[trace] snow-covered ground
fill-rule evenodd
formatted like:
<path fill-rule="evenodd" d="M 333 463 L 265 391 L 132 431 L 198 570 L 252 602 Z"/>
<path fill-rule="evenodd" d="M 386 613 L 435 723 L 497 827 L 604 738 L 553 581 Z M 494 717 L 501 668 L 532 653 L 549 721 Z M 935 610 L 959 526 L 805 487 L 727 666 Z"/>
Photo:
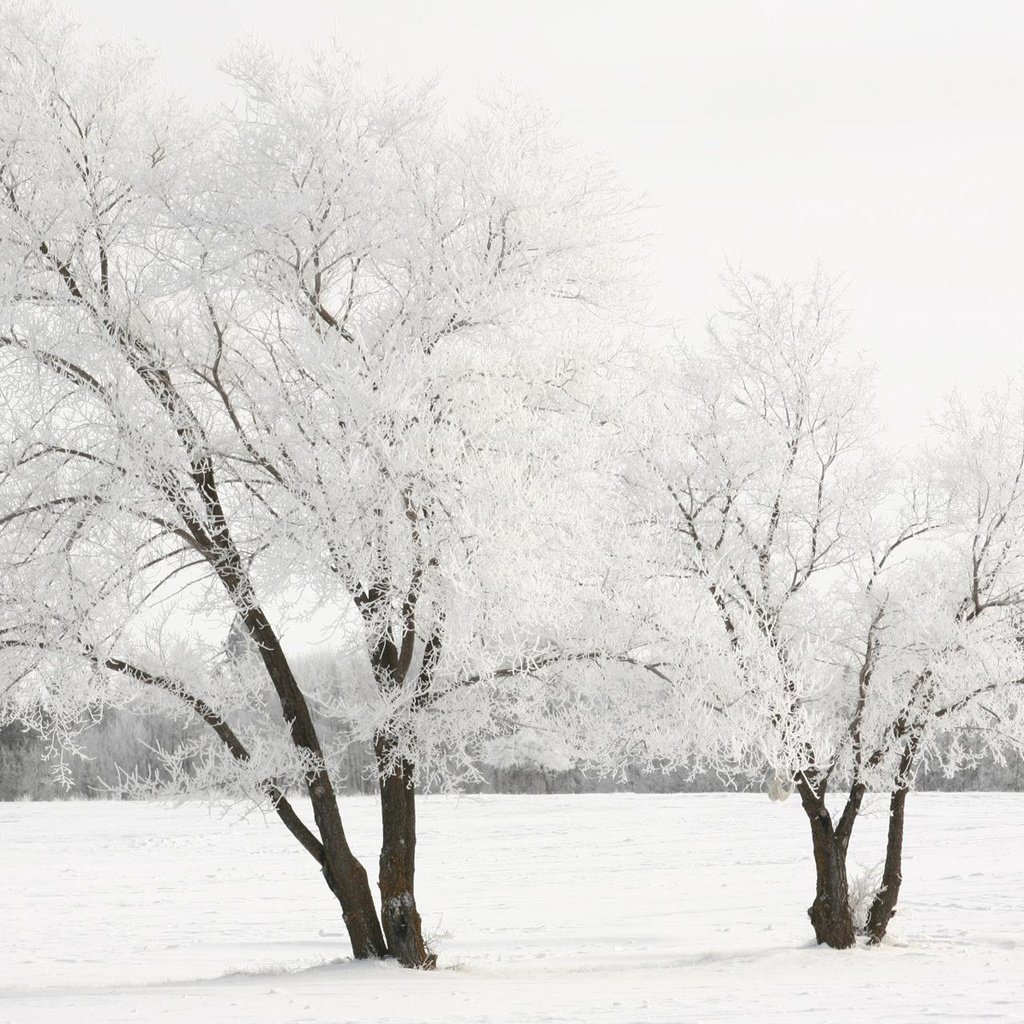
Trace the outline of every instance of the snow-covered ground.
<path fill-rule="evenodd" d="M 837 952 L 814 947 L 805 911 L 814 886 L 807 829 L 795 799 L 776 806 L 763 797 L 737 795 L 430 798 L 422 803 L 418 897 L 443 968 L 433 973 L 350 962 L 339 913 L 312 862 L 275 820 L 200 807 L 119 803 L 0 804 L 0 1021 L 21 1024 L 115 1022 L 450 1022 L 842 1022 L 1024 1021 L 1024 794 L 923 794 L 910 797 L 903 904 L 884 947 Z M 346 822 L 356 850 L 372 869 L 376 830 L 376 804 L 360 798 L 345 801 Z M 882 856 L 885 807 L 878 801 L 855 837 L 854 859 L 872 865 Z"/>

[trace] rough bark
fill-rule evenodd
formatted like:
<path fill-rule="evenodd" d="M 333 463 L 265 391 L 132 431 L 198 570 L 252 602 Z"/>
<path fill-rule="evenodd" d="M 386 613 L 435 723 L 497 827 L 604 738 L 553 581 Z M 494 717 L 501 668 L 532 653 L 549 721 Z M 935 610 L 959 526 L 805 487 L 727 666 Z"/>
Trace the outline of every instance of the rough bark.
<path fill-rule="evenodd" d="M 823 786 L 819 793 L 804 779 L 798 783 L 802 805 L 810 824 L 816 875 L 816 889 L 815 898 L 808 912 L 818 943 L 839 949 L 849 948 L 855 945 L 856 939 L 849 898 L 846 864 L 846 844 L 834 828 L 825 803 Z"/>
<path fill-rule="evenodd" d="M 896 911 L 902 880 L 902 854 L 905 814 L 905 804 L 909 789 L 904 786 L 893 791 L 890 798 L 890 813 L 888 827 L 886 856 L 881 885 L 873 900 L 868 914 L 867 929 L 870 942 L 876 945 L 883 940 L 890 921 Z"/>
<path fill-rule="evenodd" d="M 375 752 L 378 766 L 382 821 L 382 843 L 379 866 L 379 882 L 381 898 L 381 920 L 389 953 L 405 966 L 417 968 L 434 968 L 437 956 L 429 952 L 423 938 L 421 919 L 416 906 L 414 886 L 416 834 L 415 802 L 416 794 L 412 779 L 412 766 L 403 759 L 394 760 L 391 744 L 386 734 L 378 734 L 375 738 Z"/>

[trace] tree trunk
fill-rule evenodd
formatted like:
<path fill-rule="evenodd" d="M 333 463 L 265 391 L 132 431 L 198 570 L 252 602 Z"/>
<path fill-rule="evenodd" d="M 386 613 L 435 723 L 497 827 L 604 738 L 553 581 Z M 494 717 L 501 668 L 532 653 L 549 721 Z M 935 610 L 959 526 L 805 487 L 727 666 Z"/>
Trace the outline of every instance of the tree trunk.
<path fill-rule="evenodd" d="M 416 907 L 414 884 L 416 845 L 415 791 L 413 766 L 403 758 L 395 756 L 394 732 L 386 726 L 375 733 L 374 742 L 382 815 L 382 841 L 379 864 L 379 884 L 381 896 L 381 922 L 389 954 L 406 967 L 430 969 L 436 966 L 436 956 L 429 951 L 422 936 L 422 923 Z M 357 602 L 371 635 L 377 634 L 369 652 L 372 671 L 379 693 L 388 694 L 404 687 L 415 658 L 418 634 L 416 614 L 424 564 L 415 569 L 402 603 L 400 643 L 396 643 L 392 629 L 380 629 L 376 609 L 391 598 L 391 587 L 379 584 L 369 589 Z M 430 692 L 431 674 L 436 667 L 441 650 L 443 617 L 439 617 L 423 643 L 414 692 L 414 703 Z M 417 523 L 420 515 L 406 493 L 406 514 L 413 526 L 413 539 L 418 544 Z"/>
<path fill-rule="evenodd" d="M 385 957 L 387 953 L 366 870 L 349 849 L 329 851 L 325 842 L 323 873 L 328 886 L 338 900 L 342 910 L 342 914 L 355 959 L 379 959 Z"/>
<path fill-rule="evenodd" d="M 415 804 L 415 790 L 412 780 L 412 765 L 403 759 L 394 762 L 391 742 L 387 734 L 377 734 L 374 744 L 378 767 L 382 820 L 382 840 L 379 881 L 381 896 L 381 920 L 389 953 L 405 966 L 417 968 L 434 968 L 437 956 L 429 952 L 423 938 L 421 920 L 416 907 L 414 887 L 416 833 Z"/>
<path fill-rule="evenodd" d="M 307 703 L 276 634 L 261 608 L 255 606 L 245 609 L 242 619 L 248 633 L 255 642 L 280 701 L 284 718 L 289 723 L 292 740 L 297 748 L 307 751 L 320 766 L 307 783 L 308 794 L 323 847 L 322 871 L 329 887 L 339 901 L 355 959 L 384 958 L 388 953 L 377 914 L 366 871 L 348 845 L 333 785 L 323 760 L 323 752 Z"/>
<path fill-rule="evenodd" d="M 867 930 L 872 944 L 879 944 L 885 936 L 890 920 L 895 915 L 902 879 L 902 850 L 904 833 L 905 805 L 908 789 L 904 786 L 893 791 L 890 800 L 890 814 L 888 826 L 886 856 L 881 886 L 874 898 L 868 915 Z"/>
<path fill-rule="evenodd" d="M 855 946 L 856 939 L 849 898 L 846 864 L 846 845 L 836 833 L 825 803 L 824 792 L 817 793 L 805 780 L 798 782 L 802 805 L 810 823 L 816 874 L 816 893 L 814 901 L 808 911 L 817 942 L 839 950 Z"/>

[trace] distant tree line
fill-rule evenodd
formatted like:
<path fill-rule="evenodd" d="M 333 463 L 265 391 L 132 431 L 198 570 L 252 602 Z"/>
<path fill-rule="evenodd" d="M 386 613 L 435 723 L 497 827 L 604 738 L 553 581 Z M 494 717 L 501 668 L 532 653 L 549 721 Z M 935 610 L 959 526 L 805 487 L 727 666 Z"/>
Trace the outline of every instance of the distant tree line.
<path fill-rule="evenodd" d="M 128 772 L 157 785 L 170 782 L 165 753 L 183 748 L 200 733 L 197 725 L 168 715 L 135 713 L 108 707 L 100 718 L 77 738 L 81 755 L 68 759 L 64 766 L 68 785 L 58 780 L 44 735 L 16 723 L 0 727 L 0 800 L 123 799 L 131 795 L 125 784 Z M 691 771 L 678 766 L 652 770 L 640 765 L 627 765 L 612 776 L 574 767 L 562 768 L 527 762 L 497 766 L 480 764 L 481 779 L 462 786 L 462 792 L 507 794 L 674 793 L 762 792 L 768 784 L 765 777 L 726 778 L 714 771 Z M 924 791 L 1024 791 L 1024 758 L 1011 754 L 1000 763 L 992 754 L 980 754 L 977 763 L 948 776 L 939 765 L 925 765 L 918 771 L 916 789 Z M 334 742 L 348 738 L 340 765 L 338 790 L 345 795 L 372 795 L 377 793 L 376 769 L 370 742 L 347 736 L 344 722 L 329 723 L 326 730 Z M 187 755 L 183 759 L 185 769 L 193 767 Z"/>

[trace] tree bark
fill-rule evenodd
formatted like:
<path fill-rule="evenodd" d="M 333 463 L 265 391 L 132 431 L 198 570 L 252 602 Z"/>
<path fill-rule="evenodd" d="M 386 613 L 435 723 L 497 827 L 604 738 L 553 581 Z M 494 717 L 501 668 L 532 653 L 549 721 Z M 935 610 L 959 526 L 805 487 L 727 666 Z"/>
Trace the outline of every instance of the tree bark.
<path fill-rule="evenodd" d="M 881 885 L 872 902 L 868 917 L 867 928 L 870 944 L 879 944 L 885 936 L 890 920 L 895 914 L 902 881 L 902 850 L 904 834 L 905 804 L 909 789 L 904 786 L 893 790 L 890 799 L 890 813 L 888 827 L 886 856 Z"/>
<path fill-rule="evenodd" d="M 394 760 L 391 740 L 386 733 L 377 733 L 374 744 L 378 767 L 382 822 L 382 843 L 379 866 L 379 882 L 381 897 L 381 920 L 389 953 L 405 966 L 417 968 L 434 968 L 437 956 L 429 951 L 423 939 L 421 919 L 416 907 L 414 888 L 416 832 L 415 803 L 416 792 L 412 780 L 413 766 L 403 759 Z"/>
<path fill-rule="evenodd" d="M 377 916 L 366 870 L 355 856 L 348 850 L 329 850 L 325 843 L 325 859 L 322 869 L 327 885 L 338 900 L 342 910 L 342 914 L 355 959 L 383 959 L 388 954 Z"/>
<path fill-rule="evenodd" d="M 814 901 L 808 911 L 817 942 L 839 950 L 855 946 L 856 938 L 849 898 L 846 864 L 846 845 L 833 827 L 832 821 L 825 804 L 824 791 L 817 792 L 802 778 L 798 784 L 802 805 L 810 823 L 816 874 L 816 892 Z"/>

